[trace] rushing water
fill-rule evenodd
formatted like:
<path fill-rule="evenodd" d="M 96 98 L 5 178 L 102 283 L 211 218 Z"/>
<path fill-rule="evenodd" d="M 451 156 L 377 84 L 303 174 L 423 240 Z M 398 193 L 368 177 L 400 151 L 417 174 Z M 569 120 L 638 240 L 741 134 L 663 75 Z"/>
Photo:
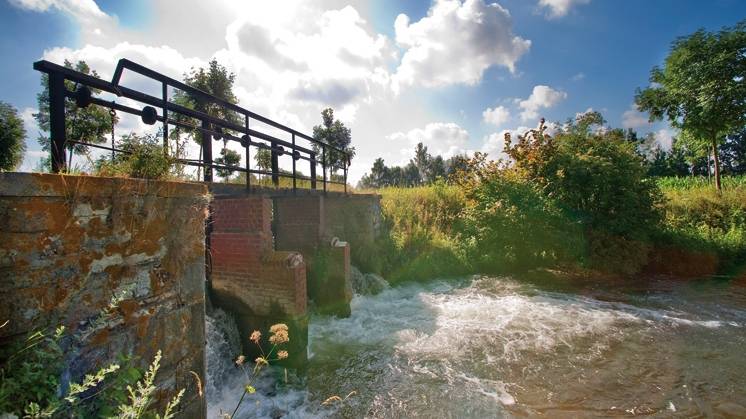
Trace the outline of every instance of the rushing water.
<path fill-rule="evenodd" d="M 311 357 L 306 379 L 287 385 L 274 381 L 272 371 L 264 377 L 260 389 L 239 417 L 467 417 L 652 415 L 659 416 L 746 416 L 746 284 L 726 281 L 708 281 L 685 283 L 658 281 L 634 287 L 586 286 L 561 287 L 502 278 L 472 278 L 393 287 L 375 296 L 355 296 L 350 319 L 316 317 L 311 320 L 309 353 Z M 229 346 L 211 318 L 208 376 L 217 383 L 208 393 L 211 418 L 222 408 L 233 408 L 242 388 L 240 378 L 230 364 Z M 335 394 L 343 398 L 352 393 L 346 400 L 322 407 L 322 401 Z M 224 357 L 218 356 L 217 346 L 225 349 Z"/>

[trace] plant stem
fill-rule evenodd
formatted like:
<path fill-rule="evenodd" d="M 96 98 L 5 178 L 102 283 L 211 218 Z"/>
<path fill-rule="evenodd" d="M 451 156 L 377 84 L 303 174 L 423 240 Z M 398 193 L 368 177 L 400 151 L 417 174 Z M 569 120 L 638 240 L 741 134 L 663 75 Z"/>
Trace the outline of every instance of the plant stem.
<path fill-rule="evenodd" d="M 244 389 L 243 393 L 236 407 L 231 415 L 231 419 L 233 419 L 233 418 L 237 412 L 244 398 L 247 393 L 246 389 Z"/>

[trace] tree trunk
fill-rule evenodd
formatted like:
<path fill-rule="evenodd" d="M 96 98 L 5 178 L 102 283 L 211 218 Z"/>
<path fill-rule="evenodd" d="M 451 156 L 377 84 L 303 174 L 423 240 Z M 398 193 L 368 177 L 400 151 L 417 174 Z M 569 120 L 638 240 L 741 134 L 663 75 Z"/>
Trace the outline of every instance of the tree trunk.
<path fill-rule="evenodd" d="M 722 192 L 721 184 L 720 171 L 720 167 L 718 154 L 717 147 L 717 142 L 715 138 L 713 138 L 712 143 L 712 150 L 714 161 L 714 172 L 716 188 L 718 192 Z"/>

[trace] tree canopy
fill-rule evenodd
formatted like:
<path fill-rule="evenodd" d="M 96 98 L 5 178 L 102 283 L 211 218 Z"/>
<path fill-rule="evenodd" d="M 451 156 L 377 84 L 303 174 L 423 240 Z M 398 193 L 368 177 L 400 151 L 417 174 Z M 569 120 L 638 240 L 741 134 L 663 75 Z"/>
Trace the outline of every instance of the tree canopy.
<path fill-rule="evenodd" d="M 321 111 L 322 119 L 322 124 L 313 127 L 313 138 L 319 141 L 345 151 L 349 156 L 350 161 L 355 156 L 355 148 L 350 146 L 351 142 L 351 130 L 344 125 L 341 121 L 334 119 L 333 108 L 328 108 Z M 346 155 L 337 151 L 329 149 L 328 148 L 324 157 L 324 163 L 329 167 L 332 172 L 345 166 Z M 318 156 L 322 156 L 322 147 L 317 144 L 313 144 L 313 148 Z"/>
<path fill-rule="evenodd" d="M 91 105 L 80 109 L 71 98 L 66 98 L 65 102 L 66 132 L 66 139 L 93 144 L 99 144 L 108 141 L 113 124 L 117 123 L 119 118 L 115 115 L 113 117 L 108 109 L 95 105 Z M 49 103 L 49 83 L 47 74 L 42 74 L 41 79 L 42 90 L 37 96 L 38 112 L 33 115 L 43 133 L 37 138 L 44 151 L 50 150 L 51 141 L 49 135 L 50 126 Z M 89 67 L 85 61 L 79 61 L 74 64 L 66 59 L 63 66 L 98 78 L 97 72 Z M 87 154 L 89 147 L 80 144 L 66 143 L 69 159 L 68 168 L 74 154 Z M 70 91 L 75 91 L 75 83 L 65 80 L 65 86 Z M 91 89 L 94 94 L 100 93 L 99 89 Z"/>
<path fill-rule="evenodd" d="M 14 107 L 7 103 L 0 101 L 0 171 L 9 171 L 14 170 L 21 164 L 26 147 L 25 143 L 26 133 L 23 121 L 18 115 L 17 111 Z"/>
<path fill-rule="evenodd" d="M 643 90 L 638 89 L 635 99 L 639 110 L 649 112 L 651 121 L 666 119 L 675 127 L 694 136 L 698 140 L 708 142 L 714 158 L 716 185 L 720 191 L 720 174 L 718 146 L 728 135 L 739 131 L 746 126 L 746 49 L 746 20 L 733 27 L 727 27 L 717 32 L 709 32 L 701 29 L 688 36 L 678 38 L 672 45 L 671 50 L 662 67 L 653 67 L 650 78 L 651 86 Z"/>

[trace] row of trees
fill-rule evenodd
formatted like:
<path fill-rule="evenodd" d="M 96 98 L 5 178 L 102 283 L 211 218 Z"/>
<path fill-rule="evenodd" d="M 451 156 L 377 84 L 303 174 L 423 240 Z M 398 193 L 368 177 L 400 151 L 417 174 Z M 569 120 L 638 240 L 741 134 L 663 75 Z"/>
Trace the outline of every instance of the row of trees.
<path fill-rule="evenodd" d="M 432 156 L 425 145 L 421 142 L 416 145 L 414 157 L 404 166 L 386 166 L 382 157 L 375 160 L 370 172 L 365 174 L 358 183 L 358 187 L 363 188 L 400 187 L 412 187 L 430 184 L 439 179 L 448 179 L 452 174 L 465 167 L 468 157 L 464 155 L 457 155 L 445 160 L 441 155 Z"/>

